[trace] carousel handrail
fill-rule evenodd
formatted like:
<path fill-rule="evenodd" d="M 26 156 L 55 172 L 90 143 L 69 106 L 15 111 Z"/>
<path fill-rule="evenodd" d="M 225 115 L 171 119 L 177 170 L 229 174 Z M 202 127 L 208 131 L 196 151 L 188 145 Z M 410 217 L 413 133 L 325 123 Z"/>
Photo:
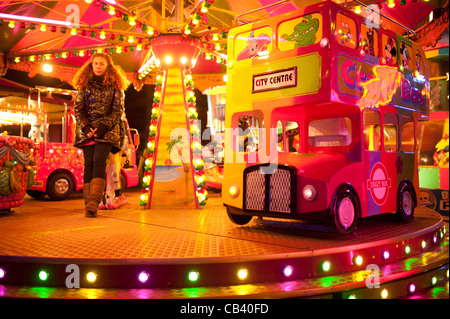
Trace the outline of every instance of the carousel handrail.
<path fill-rule="evenodd" d="M 254 9 L 244 13 L 240 14 L 235 17 L 234 22 L 233 24 L 236 25 L 237 21 L 242 22 L 246 24 L 249 23 L 249 22 L 237 19 L 245 15 L 259 11 L 274 6 L 282 4 L 287 2 L 291 2 L 293 0 L 282 0 L 262 7 L 260 8 Z"/>
<path fill-rule="evenodd" d="M 409 38 L 409 34 L 410 32 L 415 35 L 416 33 L 415 31 L 402 24 L 377 10 L 358 0 L 352 0 L 355 2 L 369 9 L 383 17 L 394 23 L 407 30 L 408 34 L 408 38 Z"/>

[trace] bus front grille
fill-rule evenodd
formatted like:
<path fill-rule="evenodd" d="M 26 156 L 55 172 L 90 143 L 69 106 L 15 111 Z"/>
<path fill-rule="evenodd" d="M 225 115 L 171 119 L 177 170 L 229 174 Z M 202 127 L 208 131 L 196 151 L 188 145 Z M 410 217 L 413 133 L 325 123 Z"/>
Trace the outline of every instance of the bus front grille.
<path fill-rule="evenodd" d="M 246 182 L 245 187 L 247 191 L 245 199 L 246 203 L 246 208 L 250 210 L 254 210 L 263 211 L 265 210 L 266 193 L 265 188 L 265 176 L 259 172 L 259 169 L 254 171 L 250 172 L 246 175 Z"/>
<path fill-rule="evenodd" d="M 280 213 L 293 213 L 296 208 L 296 169 L 288 166 L 278 166 L 270 172 L 263 171 L 259 167 L 264 166 L 269 167 L 266 165 L 258 165 L 249 167 L 244 170 L 244 210 L 257 212 Z"/>

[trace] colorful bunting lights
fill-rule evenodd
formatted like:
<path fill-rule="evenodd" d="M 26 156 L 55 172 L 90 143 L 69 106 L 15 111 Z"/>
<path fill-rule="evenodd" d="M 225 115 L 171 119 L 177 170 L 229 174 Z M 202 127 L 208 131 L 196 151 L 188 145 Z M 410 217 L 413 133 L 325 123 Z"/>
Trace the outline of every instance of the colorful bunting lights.
<path fill-rule="evenodd" d="M 194 12 L 191 13 L 191 17 L 183 28 L 183 35 L 186 36 L 190 34 L 194 28 L 201 26 L 201 22 L 203 21 L 203 16 L 208 10 L 211 6 L 212 3 L 214 3 L 214 0 L 204 0 L 201 4 L 196 6 Z"/>
<path fill-rule="evenodd" d="M 19 63 L 25 61 L 33 62 L 40 61 L 49 61 L 49 60 L 62 58 L 63 59 L 75 57 L 82 57 L 89 56 L 97 52 L 102 52 L 110 54 L 119 54 L 125 52 L 137 50 L 138 51 L 144 50 L 148 50 L 149 48 L 148 44 L 142 45 L 143 44 L 134 45 L 136 44 L 120 46 L 120 45 L 114 47 L 108 46 L 97 48 L 85 48 L 80 50 L 68 51 L 52 53 L 36 53 L 29 55 L 17 56 L 13 58 L 10 58 L 10 62 Z"/>

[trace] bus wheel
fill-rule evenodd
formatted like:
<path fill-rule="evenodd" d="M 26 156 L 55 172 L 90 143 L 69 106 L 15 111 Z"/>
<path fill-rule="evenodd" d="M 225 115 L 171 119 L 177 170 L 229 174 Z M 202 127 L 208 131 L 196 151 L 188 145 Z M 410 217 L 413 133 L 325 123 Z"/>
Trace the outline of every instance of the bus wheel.
<path fill-rule="evenodd" d="M 227 208 L 227 213 L 230 220 L 234 223 L 238 225 L 244 225 L 250 222 L 253 216 L 236 214 L 231 213 L 231 210 L 228 206 Z"/>
<path fill-rule="evenodd" d="M 47 183 L 47 189 L 46 193 L 47 193 L 51 200 L 58 201 L 63 200 L 70 196 L 73 190 L 73 182 L 69 175 L 65 173 L 57 173 L 50 177 Z"/>
<path fill-rule="evenodd" d="M 399 188 L 397 195 L 397 216 L 402 220 L 406 222 L 413 220 L 414 216 L 415 205 L 416 205 L 414 188 L 407 183 L 402 183 Z"/>
<path fill-rule="evenodd" d="M 333 198 L 332 213 L 333 213 L 335 230 L 340 234 L 345 235 L 349 235 L 354 233 L 356 229 L 357 222 L 359 214 L 359 206 L 358 202 L 357 197 L 352 190 L 347 187 L 340 187 L 336 192 Z"/>

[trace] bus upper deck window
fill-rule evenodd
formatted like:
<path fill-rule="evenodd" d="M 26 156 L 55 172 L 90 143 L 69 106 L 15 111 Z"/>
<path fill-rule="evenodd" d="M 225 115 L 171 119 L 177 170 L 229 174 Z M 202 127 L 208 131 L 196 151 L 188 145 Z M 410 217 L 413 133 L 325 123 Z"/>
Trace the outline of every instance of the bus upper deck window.
<path fill-rule="evenodd" d="M 268 27 L 257 29 L 242 33 L 235 37 L 234 49 L 235 57 L 236 61 L 241 61 L 254 58 L 260 56 L 268 55 L 272 49 L 272 29 Z"/>
<path fill-rule="evenodd" d="M 366 54 L 376 57 L 378 56 L 378 33 L 376 29 L 374 28 L 370 28 L 363 24 L 361 26 L 361 37 L 362 39 L 361 46 Z"/>
<path fill-rule="evenodd" d="M 412 50 L 411 46 L 408 45 L 403 42 L 401 42 L 399 50 L 400 62 L 400 68 L 402 71 L 407 70 L 411 70 L 413 69 L 412 56 Z"/>
<path fill-rule="evenodd" d="M 349 47 L 353 49 L 357 48 L 357 41 L 358 37 L 356 24 L 354 20 L 342 14 L 338 13 L 336 17 L 336 27 L 337 31 L 336 36 L 337 40 L 341 45 Z"/>
<path fill-rule="evenodd" d="M 375 110 L 365 109 L 363 112 L 363 125 L 364 143 L 366 150 L 373 151 L 380 151 L 381 147 L 381 123 L 380 116 L 379 112 Z"/>
<path fill-rule="evenodd" d="M 424 75 L 424 61 L 422 60 L 422 56 L 418 50 L 415 50 L 415 69 L 416 73 L 415 76 L 422 75 Z"/>
<path fill-rule="evenodd" d="M 397 62 L 397 44 L 395 38 L 390 36 L 386 34 L 382 34 L 382 63 L 386 65 L 392 66 L 396 66 Z"/>
<path fill-rule="evenodd" d="M 310 145 L 314 147 L 319 147 L 342 146 L 349 145 L 351 142 L 351 123 L 350 119 L 346 117 L 341 118 L 323 119 L 318 120 L 314 120 L 310 122 L 308 130 L 308 140 Z"/>
<path fill-rule="evenodd" d="M 304 16 L 282 22 L 278 27 L 277 31 L 278 37 L 278 47 L 281 51 L 285 51 L 318 43 L 322 38 L 322 16 L 318 13 L 312 13 Z"/>

